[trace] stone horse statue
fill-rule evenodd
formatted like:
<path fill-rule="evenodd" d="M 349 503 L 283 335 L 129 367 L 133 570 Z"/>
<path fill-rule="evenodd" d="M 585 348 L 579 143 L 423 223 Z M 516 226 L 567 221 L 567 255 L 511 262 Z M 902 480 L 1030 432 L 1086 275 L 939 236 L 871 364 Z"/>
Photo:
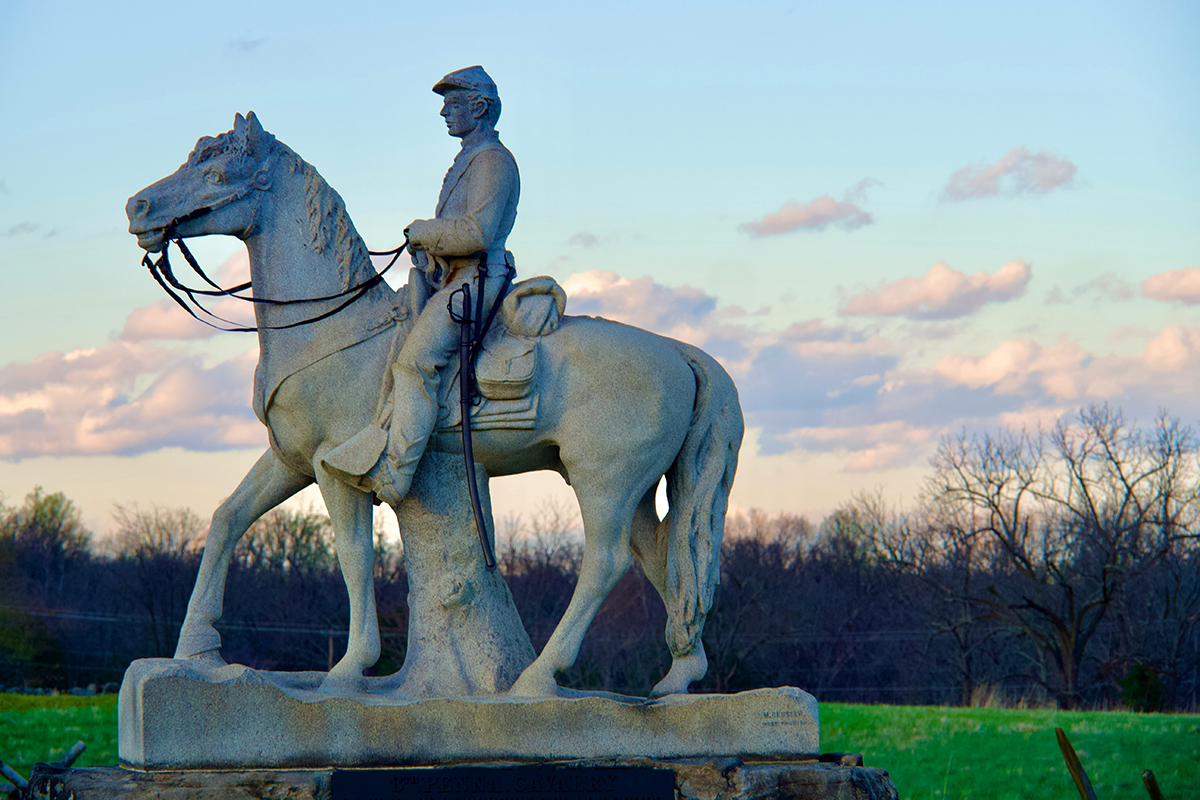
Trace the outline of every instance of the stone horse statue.
<path fill-rule="evenodd" d="M 373 495 L 340 481 L 321 465 L 323 456 L 365 427 L 377 413 L 392 354 L 419 309 L 420 292 L 394 291 L 380 280 L 342 309 L 346 292 L 378 274 L 339 197 L 314 168 L 261 127 L 253 112 L 236 116 L 233 131 L 201 139 L 178 171 L 137 193 L 127 204 L 130 231 L 147 252 L 161 251 L 172 239 L 215 234 L 237 235 L 248 248 L 260 349 L 253 398 L 255 412 L 269 430 L 270 447 L 214 514 L 175 656 L 220 665 L 220 637 L 213 624 L 221 617 L 225 582 L 236 543 L 256 519 L 316 480 L 328 509 L 351 607 L 348 650 L 322 681 L 321 690 L 353 694 L 366 686 L 363 671 L 377 662 L 380 643 L 373 585 Z M 525 426 L 481 426 L 475 435 L 474 458 L 491 477 L 545 469 L 558 471 L 575 488 L 586 539 L 578 583 L 565 614 L 544 648 L 508 692 L 514 696 L 551 696 L 557 692 L 555 673 L 574 664 L 582 639 L 604 598 L 636 558 L 667 607 L 666 637 L 674 662 L 651 696 L 682 692 L 708 671 L 701 633 L 719 575 L 719 556 L 727 502 L 744 428 L 735 384 L 714 359 L 695 347 L 605 319 L 563 316 L 553 331 L 535 338 L 539 364 L 532 388 L 537 411 Z M 429 440 L 428 450 L 461 453 L 461 440 L 443 428 Z M 654 491 L 665 474 L 670 509 L 662 521 L 656 515 Z M 264 305 L 263 298 L 313 301 Z"/>

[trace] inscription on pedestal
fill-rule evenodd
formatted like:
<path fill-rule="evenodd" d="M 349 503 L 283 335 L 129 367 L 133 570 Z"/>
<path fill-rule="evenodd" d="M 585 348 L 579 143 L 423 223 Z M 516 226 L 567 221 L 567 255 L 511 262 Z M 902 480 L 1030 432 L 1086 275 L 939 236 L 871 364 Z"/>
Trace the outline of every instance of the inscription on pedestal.
<path fill-rule="evenodd" d="M 584 767 L 518 766 L 514 767 L 478 767 L 359 770 L 338 770 L 333 772 L 331 784 L 332 800 L 673 800 L 675 781 L 673 770 L 627 767 L 608 768 Z"/>

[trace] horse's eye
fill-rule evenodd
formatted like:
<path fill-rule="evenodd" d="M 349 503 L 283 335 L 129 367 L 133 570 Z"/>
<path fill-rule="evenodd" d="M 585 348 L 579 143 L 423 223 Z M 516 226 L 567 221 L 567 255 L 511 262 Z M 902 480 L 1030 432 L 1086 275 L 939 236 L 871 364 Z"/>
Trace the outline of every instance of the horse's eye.
<path fill-rule="evenodd" d="M 210 169 L 205 176 L 206 180 L 211 184 L 218 185 L 225 182 L 225 176 L 221 171 L 214 169 Z"/>

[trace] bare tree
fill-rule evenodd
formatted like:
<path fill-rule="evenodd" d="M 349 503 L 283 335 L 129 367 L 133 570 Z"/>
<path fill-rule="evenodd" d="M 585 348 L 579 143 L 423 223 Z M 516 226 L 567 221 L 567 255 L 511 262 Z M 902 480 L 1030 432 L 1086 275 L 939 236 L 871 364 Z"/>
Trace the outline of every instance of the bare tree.
<path fill-rule="evenodd" d="M 113 516 L 116 526 L 113 544 L 117 554 L 135 557 L 172 556 L 183 557 L 195 554 L 202 548 L 207 528 L 199 516 L 188 508 L 167 508 L 156 506 L 147 511 L 135 505 L 128 506 L 117 504 Z"/>
<path fill-rule="evenodd" d="M 940 443 L 927 493 L 947 556 L 966 558 L 969 580 L 943 588 L 996 623 L 1015 627 L 1033 647 L 1034 662 L 1027 676 L 1046 687 L 1062 707 L 1073 707 L 1081 700 L 1081 673 L 1092 641 L 1131 580 L 1171 551 L 1176 542 L 1194 535 L 1197 510 L 1196 439 L 1191 429 L 1161 414 L 1149 430 L 1130 425 L 1117 410 L 1102 405 L 1081 411 L 1072 422 L 1060 421 L 1050 433 L 1003 432 L 993 435 L 952 437 Z"/>
<path fill-rule="evenodd" d="M 118 556 L 111 597 L 121 605 L 128 599 L 148 619 L 143 628 L 149 654 L 166 657 L 172 654 L 198 567 L 199 553 L 206 527 L 200 517 L 189 509 L 154 507 L 148 510 L 133 506 L 118 505 L 114 513 L 116 528 L 114 540 Z"/>
<path fill-rule="evenodd" d="M 329 569 L 335 561 L 332 526 L 328 516 L 310 509 L 298 510 L 277 507 L 255 522 L 238 543 L 234 557 L 242 567 L 254 567 L 289 572 L 310 572 Z M 377 530 L 377 539 L 382 533 Z"/>

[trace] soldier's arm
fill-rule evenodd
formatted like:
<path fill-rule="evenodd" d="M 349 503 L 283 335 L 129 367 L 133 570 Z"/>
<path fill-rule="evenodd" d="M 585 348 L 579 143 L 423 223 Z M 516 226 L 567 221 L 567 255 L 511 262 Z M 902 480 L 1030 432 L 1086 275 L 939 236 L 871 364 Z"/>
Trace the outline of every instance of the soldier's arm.
<path fill-rule="evenodd" d="M 467 207 L 465 215 L 439 219 L 414 221 L 407 229 L 410 245 L 436 256 L 466 256 L 484 250 L 496 237 L 511 195 L 517 184 L 515 165 L 507 154 L 497 150 L 487 150 L 476 155 L 456 191 L 461 191 L 464 183 L 467 194 Z"/>

